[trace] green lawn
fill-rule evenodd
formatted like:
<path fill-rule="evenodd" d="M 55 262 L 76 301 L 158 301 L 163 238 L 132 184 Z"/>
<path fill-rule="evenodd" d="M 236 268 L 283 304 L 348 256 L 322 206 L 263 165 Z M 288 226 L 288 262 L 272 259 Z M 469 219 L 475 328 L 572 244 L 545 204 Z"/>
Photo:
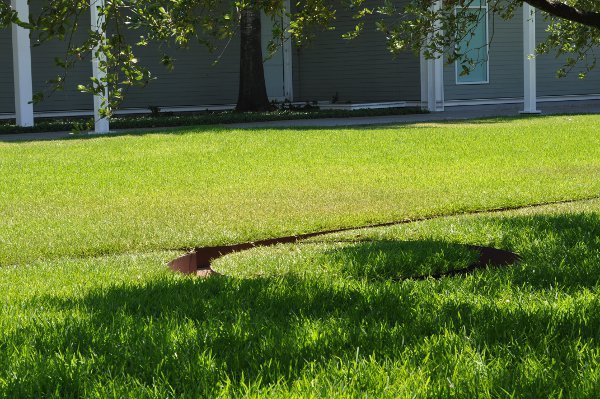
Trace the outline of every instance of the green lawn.
<path fill-rule="evenodd" d="M 225 275 L 204 280 L 169 273 L 164 263 L 181 253 L 178 249 L 401 219 L 600 196 L 600 116 L 558 117 L 354 129 L 229 131 L 210 128 L 183 130 L 173 133 L 11 144 L 0 142 L 0 397 L 359 397 L 600 397 L 600 199 L 499 213 L 449 217 L 393 227 L 359 230 L 316 238 L 303 243 L 256 249 L 217 260 L 214 267 Z M 388 279 L 465 267 L 475 255 L 462 244 L 490 245 L 518 252 L 525 259 L 516 267 L 484 270 L 460 277 L 392 282 Z"/>
<path fill-rule="evenodd" d="M 0 213 L 3 223 L 0 232 L 0 265 L 18 264 L 45 257 L 86 256 L 169 249 L 239 241 L 404 218 L 587 197 L 600 195 L 600 119 L 595 116 L 569 116 L 442 125 L 318 130 L 268 130 L 230 131 L 219 129 L 189 129 L 175 133 L 30 143 L 0 143 Z"/>

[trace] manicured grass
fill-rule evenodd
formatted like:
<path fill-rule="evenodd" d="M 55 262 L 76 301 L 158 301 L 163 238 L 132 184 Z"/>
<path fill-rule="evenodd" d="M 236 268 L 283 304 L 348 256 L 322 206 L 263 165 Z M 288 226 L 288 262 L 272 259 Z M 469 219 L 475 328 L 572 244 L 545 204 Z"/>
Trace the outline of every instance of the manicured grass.
<path fill-rule="evenodd" d="M 600 136 L 597 132 L 599 116 L 571 116 L 512 120 L 495 120 L 439 125 L 317 130 L 270 130 L 230 131 L 214 128 L 184 130 L 174 133 L 23 143 L 0 143 L 0 244 L 0 265 L 20 264 L 44 257 L 85 256 L 181 248 L 243 241 L 337 227 L 455 212 L 597 196 L 600 189 Z"/>
<path fill-rule="evenodd" d="M 409 225 L 360 231 L 360 239 L 386 243 L 377 258 L 394 258 L 396 249 L 419 258 L 432 241 L 451 247 L 464 242 L 499 246 L 520 252 L 525 261 L 514 267 L 484 270 L 465 277 L 395 282 L 354 273 L 319 273 L 319 269 L 339 270 L 339 258 L 368 271 L 369 257 L 338 243 L 357 239 L 355 232 L 320 238 L 320 242 L 254 250 L 221 259 L 215 266 L 229 275 L 203 280 L 168 273 L 162 263 L 175 254 L 162 252 L 43 262 L 0 270 L 0 396 L 14 398 L 44 395 L 60 397 L 390 397 L 598 397 L 600 384 L 600 239 L 600 201 L 596 201 L 472 217 L 453 217 Z M 237 262 L 260 273 L 243 277 L 233 273 Z"/>
<path fill-rule="evenodd" d="M 197 279 L 171 273 L 164 265 L 185 247 L 241 241 L 387 220 L 598 196 L 600 192 L 600 118 L 571 116 L 363 129 L 226 131 L 213 128 L 186 130 L 175 133 L 24 143 L 0 144 L 0 397 L 416 397 L 600 397 L 600 199 L 473 216 L 453 216 L 424 222 L 328 235 L 297 244 L 255 249 L 221 258 L 213 266 L 225 276 Z M 462 244 L 489 245 L 518 252 L 524 261 L 513 267 L 488 269 L 459 277 L 391 282 L 389 278 L 424 275 L 466 267 L 475 255 Z"/>

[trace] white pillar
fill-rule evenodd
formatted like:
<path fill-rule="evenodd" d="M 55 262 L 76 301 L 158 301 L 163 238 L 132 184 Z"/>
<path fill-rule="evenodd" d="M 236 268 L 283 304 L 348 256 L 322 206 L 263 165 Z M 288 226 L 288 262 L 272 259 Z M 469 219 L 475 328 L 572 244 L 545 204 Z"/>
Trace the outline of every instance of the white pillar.
<path fill-rule="evenodd" d="M 14 82 L 16 124 L 19 126 L 30 127 L 34 125 L 33 104 L 32 72 L 31 63 L 31 50 L 29 32 L 30 31 L 12 23 L 12 38 L 13 60 Z M 13 10 L 17 11 L 20 21 L 29 21 L 29 8 L 27 0 L 11 0 L 11 5 Z"/>
<path fill-rule="evenodd" d="M 428 71 L 429 79 L 431 83 L 429 89 L 429 110 L 433 112 L 439 112 L 444 111 L 445 102 L 444 97 L 444 87 L 443 58 L 443 54 L 437 54 L 435 59 L 429 60 L 428 67 Z"/>
<path fill-rule="evenodd" d="M 100 112 L 103 101 L 108 101 L 108 89 L 105 89 L 103 95 L 94 95 L 94 109 L 95 131 L 97 133 L 108 133 L 110 128 L 108 118 L 101 117 Z M 107 32 L 101 31 L 105 23 L 105 19 L 104 15 L 100 15 L 98 8 L 104 8 L 105 4 L 105 0 L 90 0 L 91 22 L 91 27 L 92 31 L 101 32 L 105 38 Z M 106 57 L 102 52 L 98 53 L 98 49 L 94 48 L 92 52 L 92 67 L 93 77 L 101 82 L 106 76 L 106 72 L 101 70 L 99 64 L 106 61 Z"/>
<path fill-rule="evenodd" d="M 293 82 L 292 41 L 290 35 L 286 32 L 289 27 L 290 19 L 287 13 L 291 11 L 290 4 L 290 0 L 285 0 L 284 4 L 285 8 L 283 19 L 284 39 L 283 47 L 284 67 L 284 95 L 287 100 L 293 101 Z"/>
<path fill-rule="evenodd" d="M 535 50 L 536 44 L 536 36 L 535 31 L 536 25 L 535 8 L 524 2 L 523 5 L 523 43 L 524 65 L 524 108 L 522 113 L 527 114 L 536 114 L 541 112 L 537 108 L 537 89 L 536 66 Z"/>
<path fill-rule="evenodd" d="M 420 60 L 420 72 L 421 102 L 421 108 L 428 109 L 428 82 L 427 65 L 427 61 L 421 51 Z"/>
<path fill-rule="evenodd" d="M 434 59 L 426 59 L 422 52 L 421 57 L 421 101 L 424 108 L 431 112 L 439 112 L 444 111 L 444 68 L 443 54 L 437 52 Z M 441 35 L 441 25 L 439 21 L 434 21 L 434 32 Z M 438 11 L 442 5 L 441 0 L 437 0 L 432 7 L 432 11 Z"/>

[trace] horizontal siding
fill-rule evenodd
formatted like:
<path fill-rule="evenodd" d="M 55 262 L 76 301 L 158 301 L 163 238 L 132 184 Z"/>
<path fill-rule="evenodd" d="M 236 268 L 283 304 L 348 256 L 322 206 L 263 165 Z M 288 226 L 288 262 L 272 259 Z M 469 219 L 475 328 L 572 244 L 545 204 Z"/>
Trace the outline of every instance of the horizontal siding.
<path fill-rule="evenodd" d="M 75 110 L 89 110 L 93 108 L 93 101 L 91 95 L 80 92 L 76 87 L 80 84 L 86 84 L 90 81 L 92 66 L 89 60 L 77 63 L 73 68 L 68 70 L 63 90 L 59 91 L 52 91 L 51 86 L 48 81 L 54 79 L 58 76 L 63 74 L 64 70 L 56 65 L 54 58 L 61 57 L 65 52 L 66 46 L 63 42 L 53 41 L 45 43 L 38 47 L 33 47 L 31 55 L 32 59 L 32 69 L 33 93 L 43 92 L 45 96 L 44 100 L 34 105 L 34 112 L 62 111 Z"/>
<path fill-rule="evenodd" d="M 211 104 L 222 104 L 235 103 L 237 99 L 239 74 L 239 39 L 235 38 L 227 47 L 211 53 L 202 44 L 193 45 L 188 49 L 167 49 L 166 53 L 175 59 L 174 70 L 168 71 L 160 62 L 163 53 L 155 47 L 146 47 L 136 48 L 136 54 L 141 64 L 148 68 L 157 79 L 153 80 L 144 88 L 136 87 L 128 89 L 123 107 L 174 106 L 189 106 Z M 218 64 L 213 63 L 219 58 Z"/>
<path fill-rule="evenodd" d="M 295 99 L 306 100 L 330 100 L 337 91 L 340 101 L 418 100 L 420 93 L 418 58 L 406 53 L 395 59 L 386 49 L 384 35 L 371 30 L 355 41 L 346 41 L 339 38 L 340 33 L 353 25 L 349 19 L 347 25 L 334 32 L 324 32 L 306 49 L 293 48 L 293 82 Z M 148 67 L 157 79 L 151 81 L 147 87 L 127 89 L 123 107 L 176 106 L 190 106 L 208 104 L 236 103 L 239 75 L 239 39 L 237 38 L 211 55 L 202 45 L 196 45 L 188 50 L 168 49 L 168 53 L 175 58 L 175 69 L 169 72 L 160 64 L 161 52 L 155 47 L 136 48 L 136 54 L 141 64 Z M 92 97 L 77 90 L 77 85 L 88 82 L 91 75 L 91 65 L 89 58 L 79 63 L 68 74 L 64 91 L 48 93 L 50 87 L 47 81 L 61 74 L 62 70 L 55 65 L 55 57 L 65 54 L 67 44 L 59 41 L 51 41 L 32 48 L 33 92 L 44 91 L 48 94 L 45 100 L 34 107 L 36 112 L 79 110 L 91 110 L 93 106 Z M 2 67 L 2 107 L 9 112 L 13 111 L 12 69 Z M 80 18 L 80 31 L 75 33 L 75 42 L 82 41 L 86 35 L 89 22 L 89 13 Z M 10 30 L 2 35 L 2 42 L 10 54 Z M 35 0 L 31 8 L 34 16 L 40 7 L 41 0 Z M 213 65 L 218 56 L 219 62 Z"/>
<path fill-rule="evenodd" d="M 295 99 L 303 101 L 317 101 L 330 100 L 337 94 L 340 102 L 386 101 L 403 100 L 418 100 L 420 96 L 420 66 L 418 58 L 411 53 L 404 53 L 397 57 L 393 56 L 386 47 L 384 35 L 373 28 L 374 17 L 366 22 L 364 34 L 353 40 L 345 40 L 340 37 L 342 33 L 352 29 L 355 23 L 347 12 L 338 14 L 337 30 L 331 31 L 319 32 L 314 40 L 306 46 L 295 50 L 294 54 L 296 59 Z"/>
<path fill-rule="evenodd" d="M 136 55 L 140 63 L 148 68 L 156 79 L 152 80 L 146 87 L 135 87 L 126 89 L 126 96 L 122 108 L 136 107 L 146 108 L 150 106 L 189 106 L 207 104 L 235 103 L 237 96 L 239 73 L 239 39 L 234 39 L 225 47 L 223 42 L 221 49 L 212 54 L 202 45 L 192 45 L 190 49 L 166 48 L 166 52 L 176 60 L 174 71 L 169 71 L 159 63 L 163 52 L 155 46 L 135 48 Z M 46 99 L 33 107 L 36 112 L 79 110 L 93 110 L 93 99 L 89 94 L 81 93 L 77 90 L 78 84 L 88 84 L 92 71 L 89 57 L 84 61 L 80 62 L 68 73 L 64 91 L 50 92 L 50 85 L 46 82 L 62 73 L 61 69 L 55 65 L 55 57 L 64 55 L 67 47 L 66 43 L 54 40 L 32 48 L 32 67 L 34 92 L 42 91 L 46 93 Z M 89 28 L 90 18 L 88 13 L 80 17 L 80 29 L 74 36 L 75 43 L 84 40 Z M 31 7 L 31 12 L 35 15 L 40 5 L 40 0 L 36 0 Z M 5 67 L 0 73 L 2 80 L 2 94 L 9 83 L 4 83 Z M 139 32 L 129 32 L 130 42 L 135 44 L 135 38 L 139 36 Z M 7 46 L 10 51 L 10 30 L 8 30 Z M 4 32 L 0 39 L 0 45 L 4 45 Z M 4 104 L 4 99 L 0 96 L 0 104 Z M 219 55 L 220 61 L 214 65 Z M 12 86 L 10 89 L 12 102 Z"/>
<path fill-rule="evenodd" d="M 565 77 L 561 78 L 557 78 L 557 72 L 564 64 L 565 57 L 556 58 L 556 55 L 551 53 L 537 56 L 537 63 L 538 96 L 545 96 L 576 95 L 596 94 L 600 94 L 600 68 L 597 67 L 588 74 L 585 79 L 579 79 L 578 74 L 583 70 L 581 64 Z M 543 16 L 538 12 L 536 28 L 536 33 L 538 42 L 543 41 L 547 36 L 546 29 L 548 22 L 544 20 Z"/>
<path fill-rule="evenodd" d="M 153 43 L 148 46 L 134 46 L 134 51 L 141 65 L 147 68 L 155 79 L 151 80 L 145 87 L 132 87 L 127 89 L 125 100 L 123 104 L 123 108 L 146 108 L 150 106 L 166 107 L 175 106 L 197 106 L 211 104 L 229 104 L 237 102 L 239 75 L 239 57 L 240 47 L 239 36 L 235 36 L 231 41 L 222 41 L 213 43 L 216 47 L 215 52 L 210 52 L 206 46 L 195 42 L 190 44 L 189 48 L 183 49 L 173 44 L 165 44 L 157 45 Z M 127 39 L 130 44 L 135 44 L 143 32 L 138 30 L 130 30 L 125 33 Z M 174 70 L 169 70 L 160 62 L 164 53 L 174 59 Z"/>
<path fill-rule="evenodd" d="M 494 21 L 490 15 L 490 35 L 492 39 L 490 47 L 490 83 L 474 85 L 456 85 L 455 64 L 444 66 L 445 100 L 491 99 L 496 98 L 523 98 L 522 10 L 518 10 L 513 20 L 505 21 L 497 17 Z M 556 72 L 564 64 L 564 58 L 558 58 L 553 54 L 537 55 L 537 80 L 538 96 L 551 96 L 600 94 L 600 69 L 593 70 L 586 79 L 579 79 L 577 75 L 581 68 L 577 68 L 566 78 L 557 78 Z M 536 23 L 536 38 L 538 43 L 545 39 L 547 23 L 538 11 Z"/>
<path fill-rule="evenodd" d="M 298 48 L 293 42 L 291 47 L 292 57 L 292 76 L 293 94 L 293 98 L 296 102 L 300 97 L 300 65 L 298 54 Z"/>
<path fill-rule="evenodd" d="M 14 93 L 14 86 L 12 50 L 12 37 L 11 28 L 6 29 L 0 29 L 0 109 L 0 114 L 7 113 L 11 114 L 15 112 Z"/>
<path fill-rule="evenodd" d="M 444 65 L 445 100 L 459 100 L 523 97 L 523 80 L 522 11 L 518 10 L 512 20 L 506 21 L 497 16 L 490 14 L 488 23 L 489 27 L 490 46 L 489 51 L 489 84 L 456 85 L 456 71 L 454 63 Z"/>
<path fill-rule="evenodd" d="M 48 81 L 54 79 L 58 76 L 64 74 L 64 70 L 56 65 L 55 58 L 65 56 L 68 44 L 69 43 L 57 40 L 48 41 L 37 45 L 35 33 L 32 38 L 32 51 L 31 49 L 33 92 L 45 92 L 45 99 L 41 102 L 34 105 L 34 112 L 81 110 L 89 110 L 93 108 L 93 101 L 91 96 L 77 90 L 78 84 L 88 84 L 92 73 L 92 67 L 89 57 L 85 60 L 77 63 L 73 68 L 68 70 L 63 91 L 52 92 Z M 78 44 L 85 40 L 90 27 L 90 16 L 88 11 L 79 17 L 79 29 L 73 34 L 73 43 Z M 37 15 L 43 3 L 41 0 L 31 1 L 30 9 L 33 16 Z"/>

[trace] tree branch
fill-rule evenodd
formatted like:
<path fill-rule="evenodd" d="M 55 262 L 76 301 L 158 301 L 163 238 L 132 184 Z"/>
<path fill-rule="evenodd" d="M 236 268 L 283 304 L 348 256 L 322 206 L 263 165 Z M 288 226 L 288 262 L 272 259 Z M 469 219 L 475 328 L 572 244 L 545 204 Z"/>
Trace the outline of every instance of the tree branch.
<path fill-rule="evenodd" d="M 554 16 L 565 19 L 599 29 L 600 29 L 600 13 L 590 11 L 580 10 L 557 0 L 523 0 L 527 3 Z"/>

